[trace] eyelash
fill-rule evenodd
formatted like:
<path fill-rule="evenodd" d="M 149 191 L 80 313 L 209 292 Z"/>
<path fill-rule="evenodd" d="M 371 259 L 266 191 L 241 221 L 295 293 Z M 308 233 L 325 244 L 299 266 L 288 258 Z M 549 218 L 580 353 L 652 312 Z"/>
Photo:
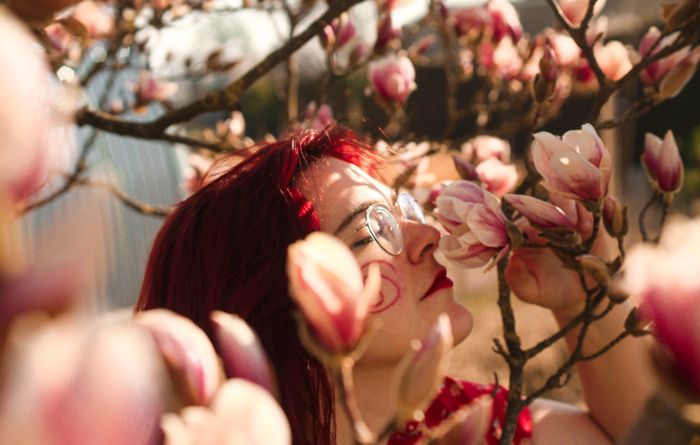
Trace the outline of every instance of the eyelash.
<path fill-rule="evenodd" d="M 364 246 L 372 242 L 373 240 L 371 236 L 370 236 L 363 238 L 353 243 L 350 247 L 353 248 L 359 248 Z"/>

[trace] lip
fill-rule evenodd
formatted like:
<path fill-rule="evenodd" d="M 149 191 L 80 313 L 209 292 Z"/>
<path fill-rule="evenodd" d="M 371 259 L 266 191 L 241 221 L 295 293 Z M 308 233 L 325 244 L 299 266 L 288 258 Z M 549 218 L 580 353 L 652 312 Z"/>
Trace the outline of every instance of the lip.
<path fill-rule="evenodd" d="M 453 286 L 453 282 L 447 277 L 446 273 L 446 269 L 440 269 L 430 287 L 422 297 L 421 297 L 420 301 L 424 300 L 436 292 L 443 289 L 450 288 Z"/>

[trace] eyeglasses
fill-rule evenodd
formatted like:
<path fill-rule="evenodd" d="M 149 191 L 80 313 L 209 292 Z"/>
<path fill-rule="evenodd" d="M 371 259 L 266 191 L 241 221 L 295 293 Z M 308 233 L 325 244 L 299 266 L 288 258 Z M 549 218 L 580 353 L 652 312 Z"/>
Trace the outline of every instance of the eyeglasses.
<path fill-rule="evenodd" d="M 403 251 L 404 245 L 404 239 L 402 230 L 394 212 L 390 208 L 383 204 L 376 203 L 367 208 L 365 215 L 365 222 L 356 228 L 357 231 L 366 226 L 371 237 L 364 238 L 354 243 L 351 247 L 360 247 L 374 241 L 387 253 L 393 256 L 397 256 Z M 411 194 L 403 192 L 398 195 L 395 206 L 399 211 L 402 217 L 406 219 L 424 224 L 425 222 L 425 217 L 421 207 Z"/>

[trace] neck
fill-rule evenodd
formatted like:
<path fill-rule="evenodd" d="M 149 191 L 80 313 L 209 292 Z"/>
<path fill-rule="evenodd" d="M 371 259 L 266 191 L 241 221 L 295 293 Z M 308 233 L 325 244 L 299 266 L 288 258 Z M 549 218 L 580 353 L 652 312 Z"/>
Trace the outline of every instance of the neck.
<path fill-rule="evenodd" d="M 357 363 L 353 371 L 354 389 L 354 398 L 363 420 L 374 434 L 379 434 L 395 413 L 397 405 L 397 364 L 367 366 Z M 336 390 L 335 398 L 336 428 L 337 445 L 353 444 L 353 428 L 344 408 L 344 402 L 340 393 Z"/>

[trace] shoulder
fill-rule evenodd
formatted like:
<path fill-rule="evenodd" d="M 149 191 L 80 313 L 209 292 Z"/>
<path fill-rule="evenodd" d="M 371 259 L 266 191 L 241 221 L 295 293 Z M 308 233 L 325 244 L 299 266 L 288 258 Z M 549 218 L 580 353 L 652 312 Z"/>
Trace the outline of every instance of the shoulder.
<path fill-rule="evenodd" d="M 612 445 L 612 441 L 604 432 L 593 419 L 588 412 L 572 405 L 545 399 L 538 399 L 530 405 L 530 410 L 533 427 L 533 445 L 540 445 L 560 444 L 562 436 L 567 438 L 567 444 L 575 445 L 579 444 Z"/>

